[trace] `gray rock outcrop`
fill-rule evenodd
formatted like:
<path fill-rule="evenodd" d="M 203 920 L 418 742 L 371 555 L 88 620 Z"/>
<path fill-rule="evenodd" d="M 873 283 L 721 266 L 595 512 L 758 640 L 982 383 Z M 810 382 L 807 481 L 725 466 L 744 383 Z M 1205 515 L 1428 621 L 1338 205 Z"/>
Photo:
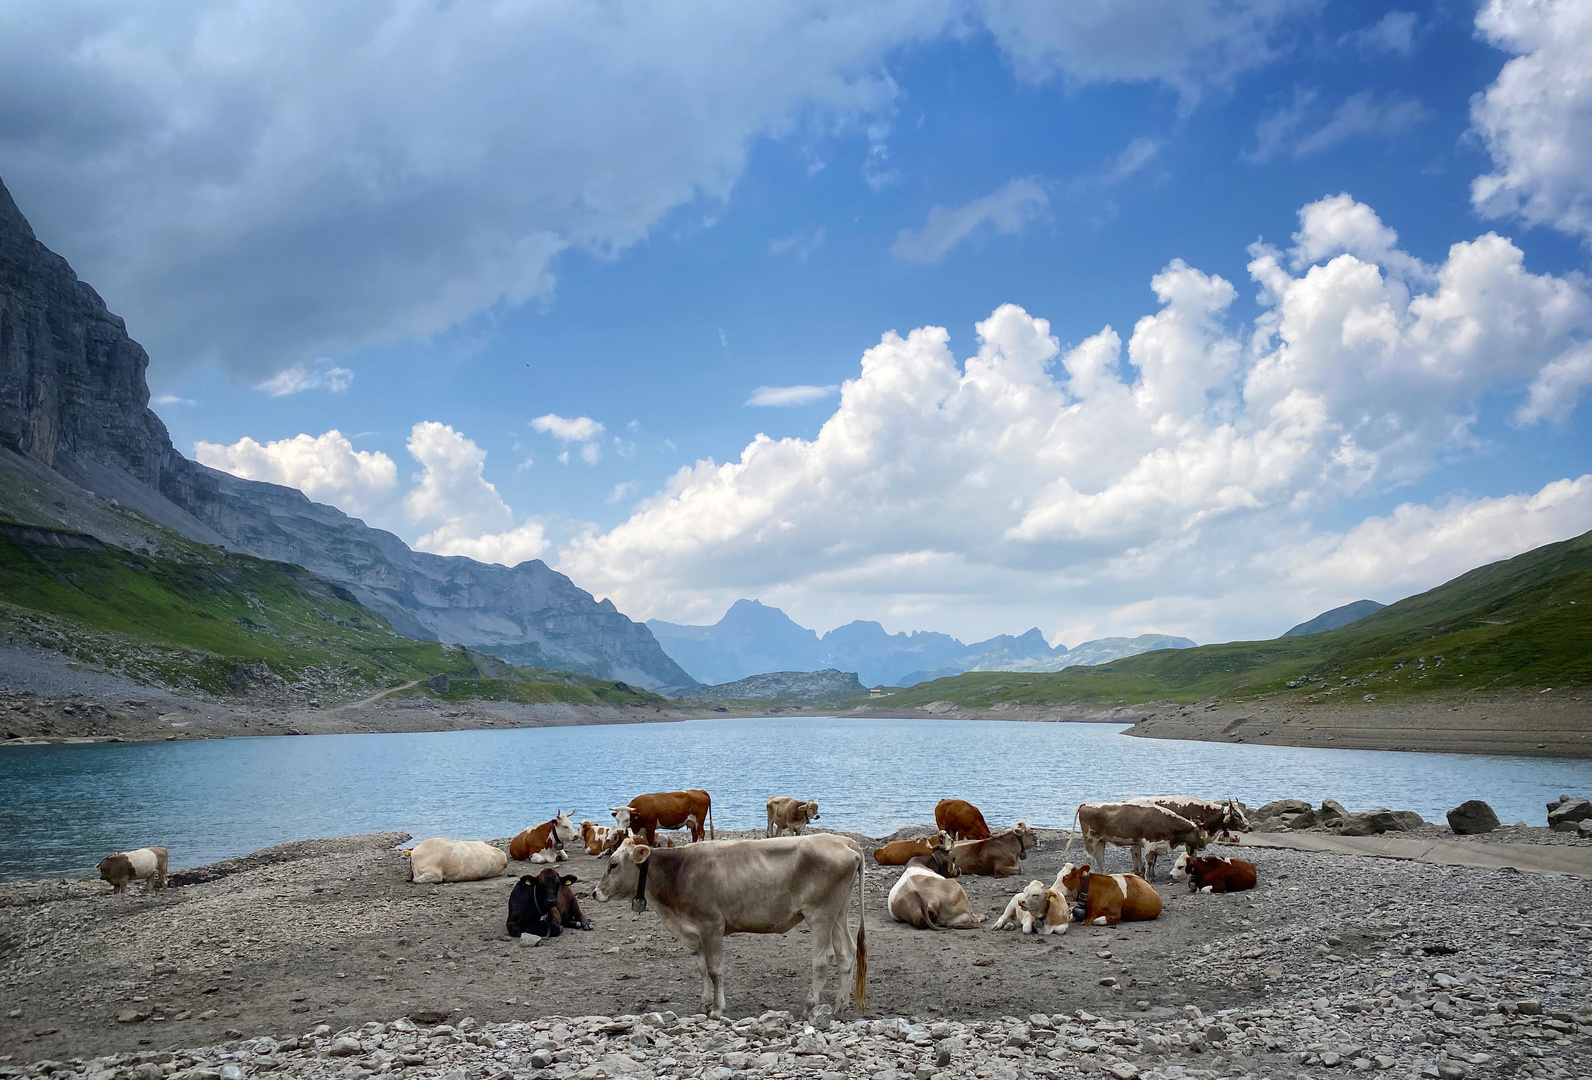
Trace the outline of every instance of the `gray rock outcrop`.
<path fill-rule="evenodd" d="M 67 262 L 40 243 L 0 182 L 0 447 L 47 467 L 70 484 L 131 508 L 193 540 L 299 565 L 346 588 L 408 637 L 463 644 L 516 664 L 570 669 L 655 690 L 694 687 L 698 683 L 662 651 L 650 631 L 621 614 L 608 599 L 600 602 L 537 559 L 511 568 L 413 551 L 398 538 L 282 486 L 239 479 L 188 460 L 173 448 L 168 431 L 148 406 L 147 355 L 93 289 L 78 279 Z"/>
<path fill-rule="evenodd" d="M 1500 821 L 1488 803 L 1480 800 L 1468 800 L 1457 807 L 1448 811 L 1446 816 L 1450 827 L 1456 835 L 1477 835 L 1491 832 L 1500 827 Z"/>
<path fill-rule="evenodd" d="M 1555 831 L 1577 832 L 1580 822 L 1592 820 L 1592 802 L 1585 798 L 1561 795 L 1559 799 L 1548 805 L 1547 825 Z"/>
<path fill-rule="evenodd" d="M 683 696 L 690 700 L 713 701 L 738 701 L 781 700 L 802 704 L 826 704 L 859 697 L 867 692 L 855 672 L 842 672 L 833 668 L 815 672 L 787 671 L 758 675 L 728 683 L 699 688 Z"/>

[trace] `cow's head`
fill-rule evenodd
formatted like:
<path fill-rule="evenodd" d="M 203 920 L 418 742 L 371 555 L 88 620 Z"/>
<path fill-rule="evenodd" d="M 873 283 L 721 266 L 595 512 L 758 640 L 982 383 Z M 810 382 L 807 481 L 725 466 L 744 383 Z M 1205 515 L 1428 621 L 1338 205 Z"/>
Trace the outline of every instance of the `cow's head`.
<path fill-rule="evenodd" d="M 1231 798 L 1225 802 L 1222 822 L 1224 829 L 1230 831 L 1247 831 L 1251 830 L 1251 825 L 1237 800 Z"/>
<path fill-rule="evenodd" d="M 807 821 L 814 821 L 819 819 L 819 808 L 816 800 L 808 800 L 801 809 L 803 817 Z"/>
<path fill-rule="evenodd" d="M 1028 851 L 1037 849 L 1038 845 L 1037 837 L 1033 830 L 1027 826 L 1025 822 L 1018 822 L 1013 831 L 1018 838 L 1020 843 L 1019 858 L 1026 858 Z"/>
<path fill-rule="evenodd" d="M 101 860 L 97 867 L 103 880 L 113 883 L 130 879 L 133 875 L 133 868 L 130 860 L 125 853 L 114 853 Z"/>
<path fill-rule="evenodd" d="M 927 868 L 945 879 L 953 879 L 961 876 L 960 867 L 947 849 L 933 848 L 926 854 L 916 856 L 909 860 L 907 865 Z"/>
<path fill-rule="evenodd" d="M 617 897 L 634 897 L 640 880 L 641 866 L 647 862 L 652 853 L 652 848 L 627 837 L 609 857 L 605 872 L 594 893 L 594 899 L 605 904 L 609 899 Z"/>
<path fill-rule="evenodd" d="M 1076 901 L 1091 869 L 1087 863 L 1079 866 L 1069 862 L 1062 867 L 1054 881 L 1052 888 L 1065 895 L 1069 904 Z"/>
<path fill-rule="evenodd" d="M 933 836 L 927 838 L 927 843 L 930 849 L 942 849 L 949 850 L 954 842 L 950 834 L 942 830 Z"/>
<path fill-rule="evenodd" d="M 547 924 L 557 905 L 560 891 L 578 880 L 574 875 L 559 875 L 557 871 L 549 868 L 536 875 L 523 875 L 517 882 L 510 895 L 507 931 L 511 937 L 519 937 L 526 930 L 547 937 Z"/>
<path fill-rule="evenodd" d="M 628 832 L 630 828 L 631 814 L 631 806 L 627 806 L 611 808 L 611 812 L 616 821 L 617 828 L 622 832 Z"/>
<path fill-rule="evenodd" d="M 1043 917 L 1046 905 L 1046 888 L 1040 880 L 1031 880 L 1018 895 L 1018 903 L 1021 908 L 1037 918 Z"/>
<path fill-rule="evenodd" d="M 568 812 L 559 810 L 552 821 L 554 826 L 553 833 L 557 840 L 563 844 L 573 843 L 577 838 L 577 832 L 575 827 L 572 823 Z"/>
<path fill-rule="evenodd" d="M 1171 880 L 1178 882 L 1184 882 L 1189 880 L 1190 876 L 1189 872 L 1190 856 L 1185 852 L 1180 852 L 1171 870 Z"/>

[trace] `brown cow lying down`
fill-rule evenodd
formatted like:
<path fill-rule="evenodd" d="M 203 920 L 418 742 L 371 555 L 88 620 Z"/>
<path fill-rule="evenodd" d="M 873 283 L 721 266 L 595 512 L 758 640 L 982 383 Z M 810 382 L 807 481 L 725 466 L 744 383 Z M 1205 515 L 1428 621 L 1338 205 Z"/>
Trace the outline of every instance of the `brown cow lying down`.
<path fill-rule="evenodd" d="M 707 824 L 709 837 L 714 836 L 711 815 L 711 797 L 704 789 L 689 789 L 680 791 L 652 793 L 636 796 L 626 806 L 610 808 L 620 832 L 640 835 L 649 846 L 656 846 L 656 833 L 659 828 L 676 829 L 683 826 L 689 829 L 693 842 L 700 842 L 704 837 L 703 822 Z"/>
<path fill-rule="evenodd" d="M 946 833 L 942 832 L 929 837 L 892 841 L 873 851 L 873 856 L 878 864 L 888 866 L 904 866 L 913 858 L 929 855 L 933 850 L 950 848 L 953 839 Z"/>
<path fill-rule="evenodd" d="M 555 818 L 536 826 L 525 828 L 511 840 L 509 851 L 510 857 L 517 861 L 530 861 L 544 863 L 567 860 L 565 845 L 575 842 L 577 834 L 567 812 L 558 810 Z"/>
<path fill-rule="evenodd" d="M 767 800 L 767 817 L 766 836 L 773 837 L 780 835 L 782 831 L 794 835 L 803 835 L 808 823 L 820 819 L 817 801 L 809 799 L 804 801 L 789 797 L 774 796 Z"/>
<path fill-rule="evenodd" d="M 1163 901 L 1156 889 L 1143 879 L 1134 874 L 1092 874 L 1087 864 L 1078 867 L 1069 862 L 1059 871 L 1052 888 L 1065 896 L 1069 905 L 1083 904 L 1082 921 L 1094 925 L 1116 925 L 1122 921 L 1144 921 L 1156 919 L 1163 909 Z"/>
<path fill-rule="evenodd" d="M 97 867 L 102 878 L 113 886 L 113 894 L 123 893 L 130 880 L 142 880 L 146 882 L 146 891 L 166 888 L 168 854 L 165 846 L 152 846 L 125 852 L 113 853 L 101 860 Z"/>
<path fill-rule="evenodd" d="M 991 926 L 991 930 L 1020 928 L 1023 934 L 1036 933 L 1042 936 L 1066 932 L 1071 922 L 1070 905 L 1065 895 L 1055 888 L 1047 889 L 1039 880 L 1033 880 L 1011 900 L 999 920 Z"/>
<path fill-rule="evenodd" d="M 966 874 L 1000 877 L 1018 874 L 1020 860 L 1026 858 L 1027 851 L 1037 849 L 1037 836 L 1022 821 L 1015 828 L 987 839 L 957 842 L 951 846 L 952 854 L 962 872 Z"/>
<path fill-rule="evenodd" d="M 960 874 L 955 862 L 945 850 L 936 850 L 932 854 L 912 858 L 889 894 L 887 906 L 893 918 L 919 929 L 976 929 L 984 918 L 973 912 L 969 901 L 960 883 L 950 879 Z"/>
<path fill-rule="evenodd" d="M 500 876 L 507 866 L 508 856 L 503 850 L 490 843 L 478 841 L 458 841 L 445 838 L 431 838 L 423 841 L 401 853 L 411 860 L 411 880 L 416 883 L 429 884 L 479 880 Z"/>
<path fill-rule="evenodd" d="M 959 799 L 942 799 L 935 807 L 936 826 L 956 840 L 980 840 L 990 838 L 992 834 L 980 810 L 969 802 Z"/>
<path fill-rule="evenodd" d="M 810 929 L 812 983 L 807 1005 L 809 1012 L 818 1006 L 832 959 L 842 971 L 855 967 L 852 995 L 860 1014 L 866 1010 L 866 967 L 864 865 L 860 847 L 846 837 L 821 833 L 795 837 L 728 841 L 660 850 L 627 838 L 609 859 L 607 868 L 593 895 L 601 903 L 613 898 L 630 898 L 633 910 L 655 909 L 667 930 L 696 953 L 702 978 L 701 1005 L 711 1018 L 722 1018 L 725 1006 L 722 978 L 723 938 L 730 933 L 786 933 L 800 922 Z M 859 902 L 859 923 L 854 949 L 847 925 L 847 911 L 854 882 Z M 844 1007 L 847 988 L 843 977 L 837 991 L 836 1010 Z"/>
<path fill-rule="evenodd" d="M 1173 881 L 1187 881 L 1191 892 L 1231 892 L 1244 891 L 1254 888 L 1257 882 L 1257 872 L 1254 864 L 1245 860 L 1227 857 L 1190 857 L 1185 853 L 1179 855 L 1171 873 Z"/>
<path fill-rule="evenodd" d="M 613 827 L 597 826 L 588 820 L 582 820 L 579 827 L 581 841 L 588 855 L 595 856 L 602 855 L 608 850 L 611 840 L 617 847 L 617 841 L 614 836 L 617 830 Z"/>

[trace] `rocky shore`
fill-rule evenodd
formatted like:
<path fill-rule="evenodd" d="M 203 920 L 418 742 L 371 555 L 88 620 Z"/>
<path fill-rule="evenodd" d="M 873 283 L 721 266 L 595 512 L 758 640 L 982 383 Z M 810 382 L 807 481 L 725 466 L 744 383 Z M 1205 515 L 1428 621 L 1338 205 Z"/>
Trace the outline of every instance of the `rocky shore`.
<path fill-rule="evenodd" d="M 727 945 L 728 1022 L 697 1017 L 697 966 L 654 916 L 590 899 L 601 863 L 580 855 L 565 865 L 597 931 L 567 934 L 533 948 L 505 936 L 506 896 L 515 878 L 437 887 L 408 884 L 394 834 L 297 843 L 180 875 L 166 892 L 110 896 L 104 883 L 83 880 L 0 884 L 0 1075 L 236 1080 L 273 1072 L 296 1077 L 579 1078 L 617 1077 L 746 1080 L 824 1076 L 907 1078 L 1119 1077 L 1124 1079 L 1325 1077 L 1366 1070 L 1401 1077 L 1592 1076 L 1592 879 L 1246 847 L 1262 882 L 1252 893 L 1210 896 L 1158 881 L 1167 908 L 1154 923 L 1075 928 L 1059 939 L 980 931 L 933 933 L 891 922 L 882 905 L 896 872 L 872 867 L 868 879 L 869 1014 L 798 1018 L 808 979 L 805 935 L 732 937 Z M 1064 860 L 1062 835 L 1046 831 L 1018 879 L 962 878 L 975 910 L 993 916 L 1030 875 L 1048 881 Z"/>

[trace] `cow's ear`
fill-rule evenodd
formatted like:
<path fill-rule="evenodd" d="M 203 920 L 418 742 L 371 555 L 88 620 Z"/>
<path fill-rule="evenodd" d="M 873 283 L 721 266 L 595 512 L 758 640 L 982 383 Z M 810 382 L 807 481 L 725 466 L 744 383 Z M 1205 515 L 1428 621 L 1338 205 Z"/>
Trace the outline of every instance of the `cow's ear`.
<path fill-rule="evenodd" d="M 1079 869 L 1079 873 L 1086 873 L 1090 872 L 1090 864 L 1083 864 Z"/>
<path fill-rule="evenodd" d="M 634 844 L 631 853 L 633 861 L 638 865 L 644 864 L 650 857 L 652 848 L 645 844 Z"/>
<path fill-rule="evenodd" d="M 527 885 L 533 884 L 534 878 L 529 875 L 524 875 L 520 880 L 520 884 Z"/>
<path fill-rule="evenodd" d="M 579 879 L 574 875 L 566 875 L 561 878 L 561 883 L 566 886 L 576 884 Z"/>

